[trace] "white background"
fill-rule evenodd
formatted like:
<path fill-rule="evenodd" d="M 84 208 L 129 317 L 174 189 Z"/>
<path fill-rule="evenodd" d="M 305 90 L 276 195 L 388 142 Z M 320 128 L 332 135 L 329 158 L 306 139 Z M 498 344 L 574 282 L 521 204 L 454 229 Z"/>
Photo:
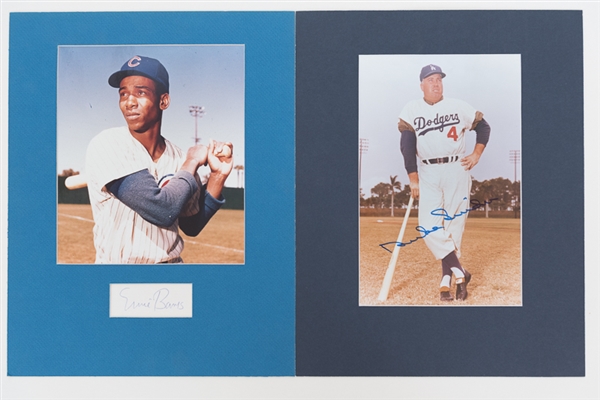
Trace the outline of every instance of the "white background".
<path fill-rule="evenodd" d="M 1 119 L 2 213 L 0 232 L 2 256 L 0 311 L 1 355 L 0 371 L 2 399 L 239 399 L 596 399 L 600 397 L 599 347 L 600 337 L 598 313 L 599 309 L 600 255 L 599 236 L 600 219 L 596 211 L 599 205 L 600 137 L 598 133 L 600 104 L 599 99 L 599 32 L 600 8 L 597 2 L 337 2 L 264 1 L 260 2 L 118 2 L 22 2 L 2 1 L 2 98 Z M 6 312 L 7 286 L 6 249 L 7 171 L 8 27 L 9 13 L 17 11 L 120 11 L 230 10 L 298 11 L 303 10 L 345 10 L 356 9 L 371 10 L 446 9 L 566 9 L 583 10 L 585 87 L 585 129 L 586 227 L 586 377 L 578 378 L 432 378 L 428 377 L 412 378 L 397 377 L 385 378 L 300 378 L 294 377 L 278 378 L 256 377 L 207 378 L 189 377 L 168 378 L 160 377 L 71 378 L 67 377 L 6 377 Z M 455 360 L 439 360 L 451 364 Z"/>

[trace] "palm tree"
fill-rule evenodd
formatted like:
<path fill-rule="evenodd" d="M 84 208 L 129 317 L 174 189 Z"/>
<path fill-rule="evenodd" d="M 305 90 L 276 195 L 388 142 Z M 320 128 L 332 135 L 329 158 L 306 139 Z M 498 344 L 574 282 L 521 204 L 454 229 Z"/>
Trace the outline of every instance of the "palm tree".
<path fill-rule="evenodd" d="M 394 201 L 395 189 L 397 189 L 400 191 L 402 190 L 401 185 L 401 184 L 397 179 L 397 175 L 395 176 L 390 176 L 390 182 L 388 185 L 391 191 L 391 215 L 393 218 L 394 214 Z"/>
<path fill-rule="evenodd" d="M 243 171 L 244 168 L 243 165 L 238 165 L 234 166 L 234 168 L 237 172 L 237 182 L 238 180 L 237 186 L 240 187 L 240 172 Z"/>

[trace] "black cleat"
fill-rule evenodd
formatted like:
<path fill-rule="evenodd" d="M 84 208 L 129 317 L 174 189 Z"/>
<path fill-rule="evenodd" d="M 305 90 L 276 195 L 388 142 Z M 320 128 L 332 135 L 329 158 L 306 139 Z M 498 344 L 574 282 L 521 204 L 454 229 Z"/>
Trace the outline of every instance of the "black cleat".
<path fill-rule="evenodd" d="M 466 300 L 468 294 L 467 290 L 467 286 L 471 279 L 471 274 L 467 271 L 465 269 L 465 277 L 462 279 L 457 279 L 456 292 L 456 299 L 459 300 Z"/>
<path fill-rule="evenodd" d="M 443 301 L 453 301 L 454 299 L 451 294 L 450 291 L 441 291 L 440 294 L 440 300 Z"/>

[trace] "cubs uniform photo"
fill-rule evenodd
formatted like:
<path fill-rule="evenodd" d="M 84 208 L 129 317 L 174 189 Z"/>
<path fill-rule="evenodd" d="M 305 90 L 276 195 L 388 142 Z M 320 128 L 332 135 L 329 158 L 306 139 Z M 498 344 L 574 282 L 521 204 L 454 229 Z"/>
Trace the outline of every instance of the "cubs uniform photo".
<path fill-rule="evenodd" d="M 242 167 L 244 121 L 243 46 L 198 46 L 165 46 L 65 47 L 60 49 L 59 66 L 59 102 L 58 169 L 80 172 L 65 179 L 64 186 L 76 193 L 60 192 L 58 262 L 117 264 L 244 263 L 244 224 L 243 195 L 239 175 L 230 180 L 235 161 L 237 169 Z M 194 75 L 199 68 L 206 74 L 199 78 Z M 231 69 L 220 68 L 224 63 L 231 64 Z M 199 101 L 206 106 L 188 106 Z M 203 112 L 192 113 L 192 108 Z"/>

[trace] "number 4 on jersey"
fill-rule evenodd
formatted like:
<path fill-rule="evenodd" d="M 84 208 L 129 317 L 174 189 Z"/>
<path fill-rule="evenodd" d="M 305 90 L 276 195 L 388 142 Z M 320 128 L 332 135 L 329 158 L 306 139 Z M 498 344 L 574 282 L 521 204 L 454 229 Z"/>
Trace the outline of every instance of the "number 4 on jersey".
<path fill-rule="evenodd" d="M 456 128 L 454 125 L 449 132 L 448 131 L 447 137 L 453 139 L 455 141 L 457 141 L 458 137 L 457 133 Z"/>

